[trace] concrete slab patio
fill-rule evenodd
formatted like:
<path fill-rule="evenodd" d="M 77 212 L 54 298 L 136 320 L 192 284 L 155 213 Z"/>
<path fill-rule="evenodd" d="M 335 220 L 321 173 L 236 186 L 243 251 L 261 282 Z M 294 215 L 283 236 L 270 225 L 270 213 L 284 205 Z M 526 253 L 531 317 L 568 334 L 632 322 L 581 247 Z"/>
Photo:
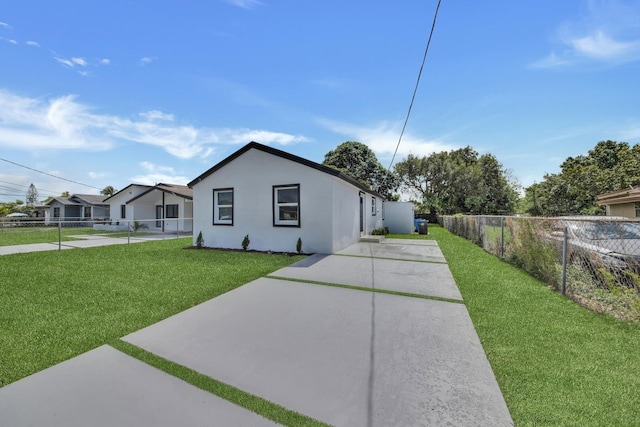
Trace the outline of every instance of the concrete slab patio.
<path fill-rule="evenodd" d="M 103 426 L 275 426 L 275 423 L 147 365 L 108 346 L 103 346 L 0 389 L 0 425 L 17 427 L 24 426 L 70 427 Z"/>

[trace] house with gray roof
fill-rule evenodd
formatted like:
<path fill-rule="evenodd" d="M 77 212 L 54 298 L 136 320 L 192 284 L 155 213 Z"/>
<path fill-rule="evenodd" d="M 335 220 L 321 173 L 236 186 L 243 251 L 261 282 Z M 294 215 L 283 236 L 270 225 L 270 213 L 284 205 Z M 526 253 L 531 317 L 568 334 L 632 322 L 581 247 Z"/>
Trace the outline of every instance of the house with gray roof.
<path fill-rule="evenodd" d="M 101 195 L 74 194 L 69 197 L 58 196 L 53 198 L 44 204 L 47 208 L 45 211 L 45 222 L 72 221 L 103 221 L 109 218 L 109 204 L 104 202 L 107 196 Z"/>

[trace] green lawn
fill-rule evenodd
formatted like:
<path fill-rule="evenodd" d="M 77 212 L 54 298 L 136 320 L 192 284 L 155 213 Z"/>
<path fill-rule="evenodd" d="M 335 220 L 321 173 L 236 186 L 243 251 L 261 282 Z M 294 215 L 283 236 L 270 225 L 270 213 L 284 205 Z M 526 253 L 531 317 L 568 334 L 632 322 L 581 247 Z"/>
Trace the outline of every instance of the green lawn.
<path fill-rule="evenodd" d="M 388 236 L 436 239 L 448 262 L 496 376 L 516 425 L 521 426 L 623 426 L 640 425 L 640 324 L 619 322 L 611 317 L 596 314 L 563 297 L 521 270 L 510 265 L 487 253 L 472 243 L 437 226 L 429 225 L 430 236 Z"/>
<path fill-rule="evenodd" d="M 71 228 L 65 227 L 59 231 L 57 227 L 53 226 L 44 226 L 42 227 L 10 227 L 0 228 L 0 246 L 20 245 L 23 244 L 58 242 L 59 238 L 63 241 L 77 240 L 69 236 L 91 234 L 112 236 L 117 237 L 127 236 L 126 232 L 117 232 L 97 231 L 90 227 L 75 227 Z"/>
<path fill-rule="evenodd" d="M 132 332 L 285 266 L 301 258 L 282 255 L 182 249 L 191 244 L 191 238 L 168 240 L 76 250 L 7 255 L 0 257 L 1 273 L 0 280 L 0 387 L 9 383 Z"/>

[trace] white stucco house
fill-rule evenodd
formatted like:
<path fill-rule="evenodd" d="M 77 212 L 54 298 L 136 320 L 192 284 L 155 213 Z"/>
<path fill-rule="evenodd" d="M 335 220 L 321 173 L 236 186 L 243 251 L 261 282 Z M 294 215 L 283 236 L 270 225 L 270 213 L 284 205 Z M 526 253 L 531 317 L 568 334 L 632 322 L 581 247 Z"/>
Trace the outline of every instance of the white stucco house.
<path fill-rule="evenodd" d="M 192 191 L 189 187 L 183 185 L 160 183 L 153 186 L 138 184 L 131 184 L 116 193 L 104 201 L 110 205 L 110 229 L 127 229 L 134 220 L 145 225 L 151 231 L 183 232 L 192 232 L 192 218 L 193 214 Z"/>
<path fill-rule="evenodd" d="M 334 253 L 357 242 L 361 236 L 383 226 L 382 209 L 384 198 L 379 194 L 368 189 L 352 178 L 334 169 L 271 147 L 252 141 L 190 182 L 188 186 L 193 189 L 193 225 L 194 245 L 200 231 L 206 247 L 241 248 L 244 236 L 248 235 L 250 240 L 249 249 L 280 252 L 295 252 L 298 239 L 302 240 L 302 251 L 308 253 Z"/>

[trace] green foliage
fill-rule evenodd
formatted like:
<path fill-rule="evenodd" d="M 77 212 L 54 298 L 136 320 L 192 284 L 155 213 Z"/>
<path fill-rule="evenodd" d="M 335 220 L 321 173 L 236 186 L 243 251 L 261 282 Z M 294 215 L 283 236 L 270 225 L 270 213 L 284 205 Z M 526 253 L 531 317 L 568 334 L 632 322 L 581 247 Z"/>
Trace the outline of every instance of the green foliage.
<path fill-rule="evenodd" d="M 505 243 L 507 258 L 510 262 L 518 266 L 535 277 L 557 288 L 558 290 L 560 283 L 559 278 L 559 274 L 561 266 L 558 262 L 559 258 L 556 247 L 544 239 L 549 230 L 542 223 L 525 218 L 521 219 L 513 218 L 509 218 L 506 223 L 511 238 Z"/>
<path fill-rule="evenodd" d="M 640 145 L 631 146 L 626 142 L 619 142 L 608 140 L 598 142 L 594 148 L 588 151 L 588 155 L 580 155 L 576 157 L 569 157 L 561 164 L 561 172 L 557 174 L 546 174 L 542 182 L 536 183 L 525 189 L 525 197 L 522 205 L 523 211 L 534 216 L 556 216 L 573 214 L 586 215 L 601 215 L 605 213 L 604 208 L 596 204 L 597 195 L 622 189 L 640 183 Z"/>
<path fill-rule="evenodd" d="M 139 221 L 135 221 L 131 224 L 130 229 L 133 232 L 137 232 L 140 230 L 144 230 L 149 228 L 147 224 Z"/>
<path fill-rule="evenodd" d="M 348 141 L 341 144 L 335 149 L 328 152 L 325 156 L 323 165 L 335 168 L 357 180 L 363 185 L 387 197 L 392 197 L 392 195 L 397 189 L 399 185 L 399 181 L 395 174 L 390 172 L 380 164 L 377 158 L 371 149 L 363 143 L 352 141 Z"/>
<path fill-rule="evenodd" d="M 197 236 L 196 241 L 196 246 L 198 249 L 202 249 L 204 245 L 204 240 L 202 234 L 202 232 L 200 231 Z"/>
<path fill-rule="evenodd" d="M 249 235 L 246 235 L 243 239 L 241 245 L 244 251 L 247 251 L 248 248 L 250 243 Z"/>
<path fill-rule="evenodd" d="M 299 237 L 296 243 L 296 252 L 299 254 L 303 253 L 302 252 L 302 241 Z"/>
<path fill-rule="evenodd" d="M 381 227 L 374 229 L 371 231 L 371 235 L 387 235 L 388 233 L 388 228 L 386 227 Z"/>
<path fill-rule="evenodd" d="M 518 185 L 509 172 L 504 169 L 494 156 L 487 154 L 481 156 L 469 146 L 462 149 L 443 152 L 421 157 L 410 155 L 403 161 L 395 164 L 395 172 L 401 180 L 401 188 L 416 197 L 415 203 L 418 207 L 419 211 L 448 214 L 467 212 L 478 214 L 498 214 L 513 213 L 518 196 Z"/>
<path fill-rule="evenodd" d="M 107 196 L 111 196 L 115 194 L 117 191 L 113 186 L 109 185 L 108 185 L 100 191 L 100 194 Z"/>

